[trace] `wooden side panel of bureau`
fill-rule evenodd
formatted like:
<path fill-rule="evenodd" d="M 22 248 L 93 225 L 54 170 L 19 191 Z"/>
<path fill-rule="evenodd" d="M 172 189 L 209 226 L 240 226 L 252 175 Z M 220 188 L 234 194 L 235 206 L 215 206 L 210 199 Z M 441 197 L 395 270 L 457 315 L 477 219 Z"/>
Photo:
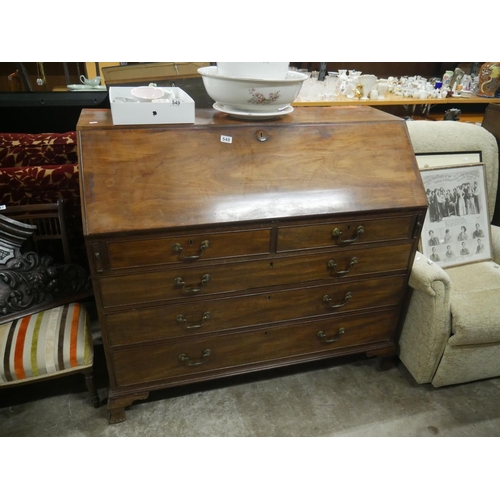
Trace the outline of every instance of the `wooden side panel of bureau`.
<path fill-rule="evenodd" d="M 85 231 L 110 380 L 108 403 L 112 423 L 125 420 L 125 407 L 155 389 L 362 351 L 385 359 L 393 356 L 404 309 L 409 269 L 415 253 L 426 208 L 426 198 L 403 121 L 370 108 L 300 108 L 278 121 L 257 123 L 232 120 L 223 114 L 201 109 L 193 126 L 112 127 L 109 110 L 83 110 L 78 126 Z M 221 135 L 232 137 L 232 144 L 222 143 Z M 258 138 L 261 130 L 268 139 L 262 143 Z"/>

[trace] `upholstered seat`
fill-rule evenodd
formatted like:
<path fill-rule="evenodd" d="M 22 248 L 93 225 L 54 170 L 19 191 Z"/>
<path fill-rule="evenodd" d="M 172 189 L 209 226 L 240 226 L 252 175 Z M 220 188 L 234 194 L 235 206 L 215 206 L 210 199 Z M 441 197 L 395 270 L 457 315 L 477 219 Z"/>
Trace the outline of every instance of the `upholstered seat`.
<path fill-rule="evenodd" d="M 500 266 L 493 262 L 484 262 L 453 268 L 448 268 L 447 272 L 451 280 L 451 312 L 452 318 L 451 329 L 453 334 L 447 342 L 451 345 L 462 345 L 485 344 L 496 342 L 500 342 Z"/>
<path fill-rule="evenodd" d="M 2 354 L 3 363 L 0 369 L 0 384 L 24 382 L 30 378 L 34 378 L 89 366 L 92 366 L 93 350 L 89 337 L 89 326 L 88 316 L 85 309 L 79 303 L 72 303 L 18 319 L 0 326 L 0 347 Z"/>
<path fill-rule="evenodd" d="M 94 406 L 98 407 L 99 401 L 96 390 L 92 382 L 93 349 L 88 312 L 81 303 L 70 303 L 5 323 L 0 325 L 0 387 L 38 381 L 47 378 L 79 372 L 83 372 L 86 376 L 86 381 Z"/>

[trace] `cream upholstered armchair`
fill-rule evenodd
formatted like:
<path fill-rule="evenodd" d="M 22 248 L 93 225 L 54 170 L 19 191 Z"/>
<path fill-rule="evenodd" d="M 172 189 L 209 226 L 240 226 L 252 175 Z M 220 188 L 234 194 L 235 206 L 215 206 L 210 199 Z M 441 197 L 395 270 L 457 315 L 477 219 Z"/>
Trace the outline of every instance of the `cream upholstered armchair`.
<path fill-rule="evenodd" d="M 491 226 L 493 261 L 472 263 L 457 267 L 443 269 L 417 252 L 409 281 L 412 292 L 409 307 L 399 342 L 399 358 L 418 383 L 431 383 L 436 387 L 500 376 L 500 266 L 495 263 L 500 263 L 500 227 Z M 494 211 L 498 180 L 498 147 L 495 137 L 482 127 L 473 124 L 451 121 L 434 122 L 415 121 L 407 123 L 411 140 L 415 153 L 458 152 L 482 151 L 482 160 L 486 166 L 486 177 L 490 221 Z"/>

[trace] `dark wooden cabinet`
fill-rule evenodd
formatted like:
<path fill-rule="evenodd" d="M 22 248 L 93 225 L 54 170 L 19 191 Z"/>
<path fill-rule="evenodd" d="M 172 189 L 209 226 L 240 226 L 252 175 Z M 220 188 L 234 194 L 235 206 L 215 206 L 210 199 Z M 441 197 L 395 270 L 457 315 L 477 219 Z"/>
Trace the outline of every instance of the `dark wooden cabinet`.
<path fill-rule="evenodd" d="M 384 360 L 396 354 L 397 335 L 404 311 L 409 269 L 416 250 L 427 201 L 404 121 L 370 107 L 344 108 L 300 108 L 276 121 L 238 121 L 211 110 L 198 110 L 194 125 L 146 126 L 113 126 L 109 110 L 83 110 L 78 126 L 84 226 L 110 379 L 108 406 L 112 424 L 125 420 L 125 407 L 138 399 L 146 399 L 150 390 L 342 355 L 363 352 Z"/>

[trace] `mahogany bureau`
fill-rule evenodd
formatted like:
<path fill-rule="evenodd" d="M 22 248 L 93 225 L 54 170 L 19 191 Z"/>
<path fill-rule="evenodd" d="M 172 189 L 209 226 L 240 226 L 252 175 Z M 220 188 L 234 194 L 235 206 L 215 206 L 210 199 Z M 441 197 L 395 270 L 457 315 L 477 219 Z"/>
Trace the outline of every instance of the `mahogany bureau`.
<path fill-rule="evenodd" d="M 77 125 L 84 229 L 110 380 L 108 403 L 111 423 L 125 421 L 125 408 L 156 389 L 359 352 L 388 361 L 396 354 L 397 336 L 404 313 L 407 284 L 427 206 L 427 202 L 404 120 L 369 107 L 331 108 L 303 107 L 274 121 L 240 121 L 213 110 L 197 110 L 194 125 L 113 126 L 109 110 L 83 110 Z"/>

